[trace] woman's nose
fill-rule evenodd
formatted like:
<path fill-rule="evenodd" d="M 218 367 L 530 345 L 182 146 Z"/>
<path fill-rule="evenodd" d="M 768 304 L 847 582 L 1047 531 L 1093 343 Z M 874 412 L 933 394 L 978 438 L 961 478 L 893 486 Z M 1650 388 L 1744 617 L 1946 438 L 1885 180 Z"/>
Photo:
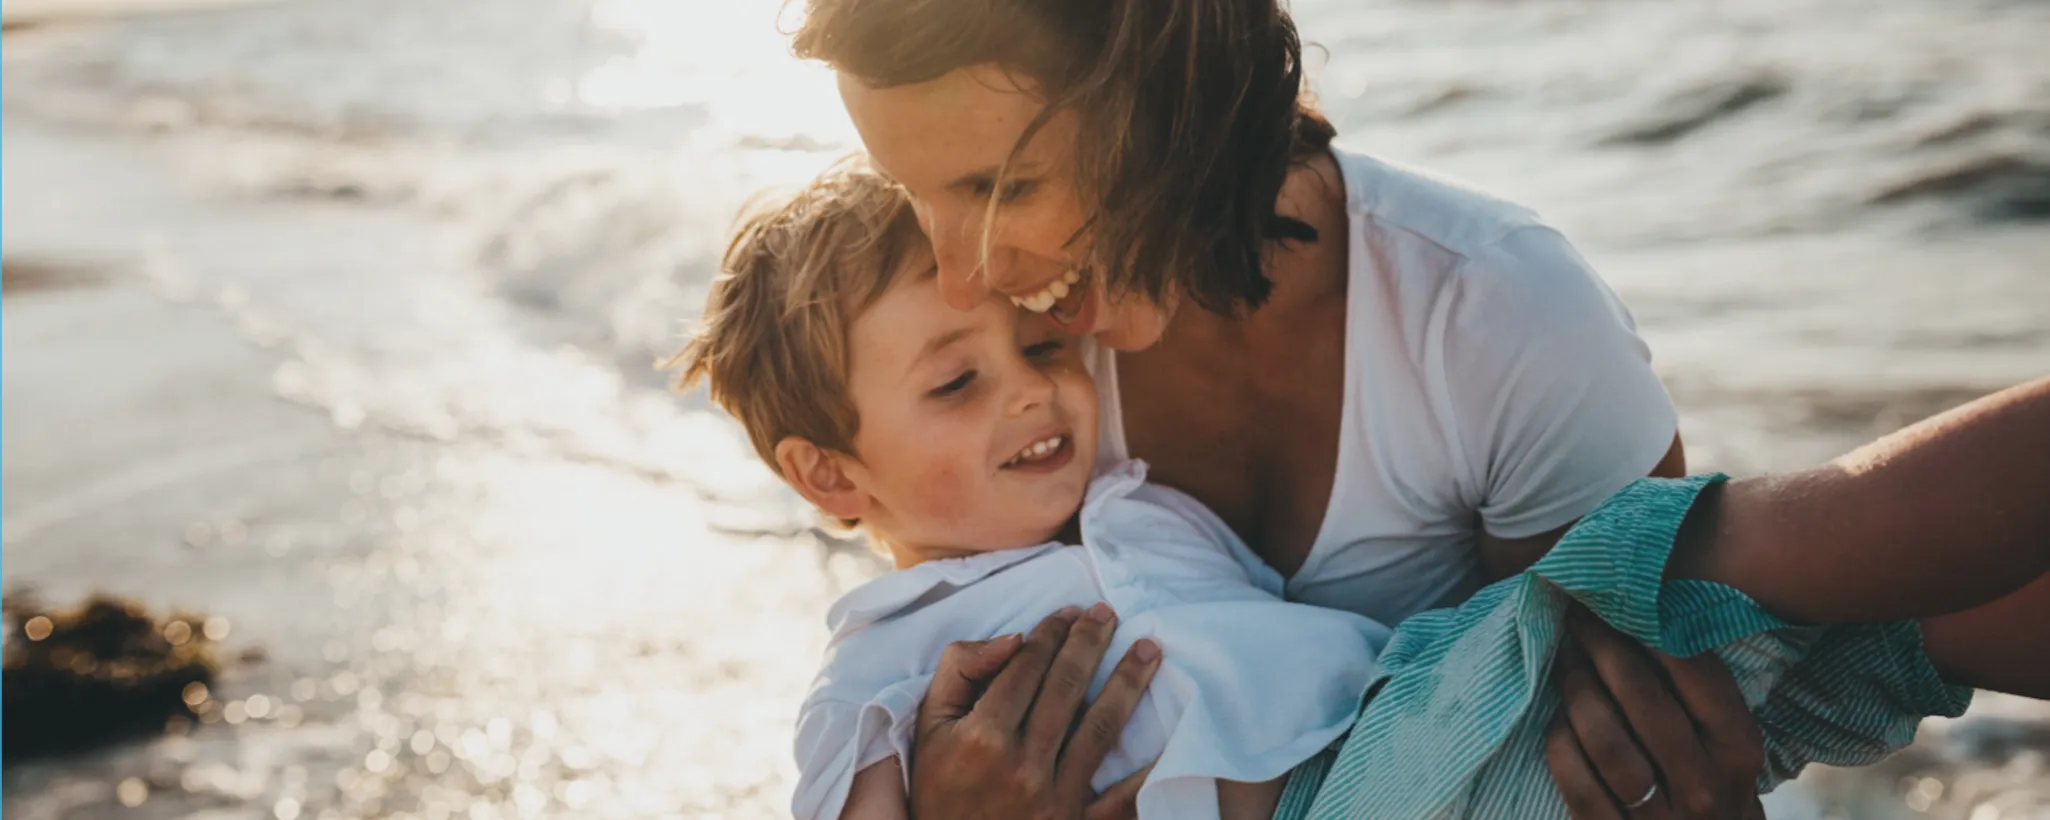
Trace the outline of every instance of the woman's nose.
<path fill-rule="evenodd" d="M 987 299 L 991 291 L 988 267 L 992 266 L 1004 255 L 999 249 L 991 248 L 990 266 L 984 264 L 980 222 L 967 214 L 948 214 L 929 210 L 921 213 L 921 221 L 932 244 L 938 271 L 938 283 L 943 298 L 949 306 L 959 310 L 971 310 Z"/>

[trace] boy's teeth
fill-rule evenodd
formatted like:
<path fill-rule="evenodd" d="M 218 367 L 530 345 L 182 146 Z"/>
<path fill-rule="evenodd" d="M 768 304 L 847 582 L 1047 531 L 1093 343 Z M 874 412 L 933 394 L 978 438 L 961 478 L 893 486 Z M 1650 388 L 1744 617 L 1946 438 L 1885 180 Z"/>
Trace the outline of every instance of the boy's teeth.
<path fill-rule="evenodd" d="M 1006 465 L 1014 465 L 1043 457 L 1057 450 L 1064 441 L 1064 437 L 1056 436 L 1051 438 L 1028 445 L 1009 461 Z"/>

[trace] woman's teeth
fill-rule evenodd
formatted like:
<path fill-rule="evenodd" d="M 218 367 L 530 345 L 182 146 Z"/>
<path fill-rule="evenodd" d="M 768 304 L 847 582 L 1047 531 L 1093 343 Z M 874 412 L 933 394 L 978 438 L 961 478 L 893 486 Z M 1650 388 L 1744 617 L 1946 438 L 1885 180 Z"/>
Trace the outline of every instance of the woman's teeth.
<path fill-rule="evenodd" d="M 1044 313 L 1051 309 L 1058 301 L 1068 296 L 1072 287 L 1078 283 L 1081 277 L 1079 271 L 1071 269 L 1038 292 L 1024 297 L 1012 296 L 1011 300 L 1018 306 L 1037 313 Z"/>
<path fill-rule="evenodd" d="M 1044 440 L 1032 443 L 1024 448 L 1015 456 L 1002 465 L 1008 467 L 1030 462 L 1041 460 L 1057 452 L 1064 441 L 1064 436 L 1055 436 Z"/>

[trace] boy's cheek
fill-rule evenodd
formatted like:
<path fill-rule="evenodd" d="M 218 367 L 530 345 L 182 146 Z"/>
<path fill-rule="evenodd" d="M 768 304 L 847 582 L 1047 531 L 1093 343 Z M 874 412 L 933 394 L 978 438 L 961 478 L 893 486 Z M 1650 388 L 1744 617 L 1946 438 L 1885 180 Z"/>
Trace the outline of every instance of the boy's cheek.
<path fill-rule="evenodd" d="M 1071 405 L 1081 405 L 1091 408 L 1095 407 L 1096 395 L 1095 382 L 1080 359 L 1075 357 L 1058 365 L 1052 369 L 1049 375 L 1057 384 L 1063 396 L 1063 400 Z"/>
<path fill-rule="evenodd" d="M 1077 454 L 1093 456 L 1099 410 L 1094 380 L 1078 364 L 1072 371 L 1057 376 L 1069 421 L 1076 429 L 1077 443 L 1086 446 L 1090 451 Z"/>
<path fill-rule="evenodd" d="M 961 461 L 944 459 L 927 460 L 924 470 L 919 471 L 912 484 L 910 501 L 920 519 L 954 532 L 984 517 L 984 511 L 978 510 L 978 500 L 986 479 L 971 471 Z"/>

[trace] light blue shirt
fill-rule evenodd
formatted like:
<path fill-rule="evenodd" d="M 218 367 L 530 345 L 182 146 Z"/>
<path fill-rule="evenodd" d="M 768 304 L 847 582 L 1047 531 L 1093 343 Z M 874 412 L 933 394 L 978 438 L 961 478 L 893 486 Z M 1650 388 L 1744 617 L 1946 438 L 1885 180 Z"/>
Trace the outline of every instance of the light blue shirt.
<path fill-rule="evenodd" d="M 1217 818 L 1216 780 L 1262 782 L 1281 777 L 1331 744 L 1353 724 L 1359 694 L 1376 671 L 1374 655 L 1388 638 L 1388 628 L 1355 614 L 1282 601 L 1280 577 L 1258 560 L 1216 515 L 1183 493 L 1146 483 L 1143 463 L 1125 462 L 1095 476 L 1080 514 L 1081 545 L 1054 543 L 924 563 L 879 577 L 845 595 L 828 614 L 833 634 L 824 664 L 800 713 L 795 739 L 799 773 L 792 814 L 801 819 L 838 817 L 857 772 L 893 755 L 909 760 L 918 707 L 947 644 L 1029 630 L 1058 608 L 1108 602 L 1120 617 L 1107 657 L 1119 657 L 1139 638 L 1154 638 L 1164 649 L 1162 665 L 1093 783 L 1100 790 L 1153 763 L 1137 801 L 1142 818 Z M 1106 681 L 1115 664 L 1103 664 L 1091 686 L 1092 696 Z"/>

